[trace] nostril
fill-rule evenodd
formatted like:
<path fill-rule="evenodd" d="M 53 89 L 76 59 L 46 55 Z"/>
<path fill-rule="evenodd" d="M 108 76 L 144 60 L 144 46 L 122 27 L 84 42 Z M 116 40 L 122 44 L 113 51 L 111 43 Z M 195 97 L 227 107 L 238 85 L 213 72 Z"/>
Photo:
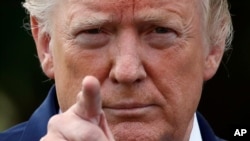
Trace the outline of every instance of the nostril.
<path fill-rule="evenodd" d="M 138 79 L 134 82 L 139 83 L 143 80 L 139 79 Z"/>
<path fill-rule="evenodd" d="M 124 81 L 120 80 L 119 82 L 119 79 L 113 78 L 111 78 L 111 80 L 114 84 L 123 83 L 135 83 L 133 84 L 138 83 L 140 83 L 144 80 L 140 79 L 136 79 L 135 81 L 127 81 L 129 80 L 126 81 L 122 80 Z"/>
<path fill-rule="evenodd" d="M 118 80 L 114 78 L 111 78 L 111 81 L 116 84 L 118 84 Z"/>

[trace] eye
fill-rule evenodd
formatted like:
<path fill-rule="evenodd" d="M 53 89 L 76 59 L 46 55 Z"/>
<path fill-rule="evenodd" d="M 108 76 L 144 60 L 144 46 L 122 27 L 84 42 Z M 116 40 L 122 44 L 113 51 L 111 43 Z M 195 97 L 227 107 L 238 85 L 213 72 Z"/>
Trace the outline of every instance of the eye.
<path fill-rule="evenodd" d="M 89 29 L 84 31 L 85 33 L 92 34 L 98 34 L 102 32 L 100 28 L 96 28 L 92 29 Z"/>
<path fill-rule="evenodd" d="M 170 32 L 171 30 L 167 28 L 163 27 L 156 27 L 154 30 L 155 34 L 156 33 L 162 34 Z"/>
<path fill-rule="evenodd" d="M 178 35 L 174 27 L 172 28 L 161 26 L 152 26 L 147 34 L 145 34 L 145 40 L 148 44 L 150 46 L 154 48 L 161 49 L 169 48 L 169 47 L 173 46 L 177 43 L 178 37 Z"/>
<path fill-rule="evenodd" d="M 91 28 L 82 30 L 76 34 L 75 38 L 74 38 L 77 44 L 82 47 L 86 49 L 94 49 L 99 48 L 104 46 L 108 43 L 109 39 L 109 37 L 105 29 L 104 28 L 100 28 L 96 27 L 95 28 Z"/>

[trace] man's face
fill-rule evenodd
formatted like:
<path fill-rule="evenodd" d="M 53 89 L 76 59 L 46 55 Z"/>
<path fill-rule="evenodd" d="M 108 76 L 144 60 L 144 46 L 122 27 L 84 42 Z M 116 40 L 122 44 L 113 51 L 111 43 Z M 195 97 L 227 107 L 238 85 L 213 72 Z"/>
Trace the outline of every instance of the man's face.
<path fill-rule="evenodd" d="M 67 110 L 71 105 L 75 103 L 77 94 L 81 89 L 81 81 L 87 75 L 92 75 L 99 79 L 101 86 L 101 94 L 103 101 L 103 109 L 105 113 L 110 127 L 117 141 L 118 140 L 160 140 L 161 138 L 178 141 L 188 137 L 192 126 L 192 119 L 197 107 L 201 94 L 203 81 L 211 77 L 215 71 L 216 67 L 209 72 L 208 58 L 211 56 L 209 48 L 206 43 L 205 34 L 202 30 L 204 26 L 201 20 L 202 13 L 199 8 L 200 4 L 198 0 L 92 0 L 64 0 L 56 5 L 52 20 L 52 32 L 49 43 L 51 51 L 48 50 L 50 59 L 49 63 L 50 77 L 55 79 L 56 86 L 60 108 L 63 111 Z"/>

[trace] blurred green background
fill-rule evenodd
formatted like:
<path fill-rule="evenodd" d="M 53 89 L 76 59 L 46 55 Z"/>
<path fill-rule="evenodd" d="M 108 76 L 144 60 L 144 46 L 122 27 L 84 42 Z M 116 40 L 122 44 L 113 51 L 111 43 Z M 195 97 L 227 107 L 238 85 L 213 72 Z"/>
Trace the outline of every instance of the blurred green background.
<path fill-rule="evenodd" d="M 46 78 L 42 72 L 38 59 L 37 59 L 35 46 L 32 38 L 30 32 L 25 29 L 24 25 L 29 21 L 24 9 L 21 6 L 21 0 L 2 0 L 0 7 L 1 25 L 0 62 L 0 132 L 20 122 L 28 120 L 29 117 L 32 113 L 41 103 L 45 97 L 52 83 Z M 205 84 L 201 102 L 199 106 L 199 111 L 206 117 L 218 136 L 227 139 L 229 138 L 229 129 L 234 125 L 250 125 L 250 48 L 250 14 L 249 1 L 241 1 L 229 0 L 230 2 L 234 28 L 235 32 L 232 49 L 225 56 L 216 76 Z"/>

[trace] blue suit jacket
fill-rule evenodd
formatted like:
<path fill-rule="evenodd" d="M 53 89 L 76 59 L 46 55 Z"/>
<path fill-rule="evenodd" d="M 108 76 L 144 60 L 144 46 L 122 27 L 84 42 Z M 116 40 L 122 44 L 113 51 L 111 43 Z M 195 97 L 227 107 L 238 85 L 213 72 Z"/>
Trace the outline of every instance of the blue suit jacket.
<path fill-rule="evenodd" d="M 47 131 L 47 125 L 48 121 L 51 117 L 59 112 L 59 108 L 57 100 L 55 87 L 53 86 L 50 90 L 48 95 L 44 102 L 41 105 L 33 114 L 29 120 L 23 123 L 17 125 L 1 133 L 0 134 L 0 141 L 39 141 L 41 137 L 45 135 Z M 203 118 L 201 114 L 197 113 L 197 116 L 198 122 L 203 140 L 204 141 L 220 141 L 220 139 L 216 137 L 211 128 L 208 124 L 206 120 Z"/>

